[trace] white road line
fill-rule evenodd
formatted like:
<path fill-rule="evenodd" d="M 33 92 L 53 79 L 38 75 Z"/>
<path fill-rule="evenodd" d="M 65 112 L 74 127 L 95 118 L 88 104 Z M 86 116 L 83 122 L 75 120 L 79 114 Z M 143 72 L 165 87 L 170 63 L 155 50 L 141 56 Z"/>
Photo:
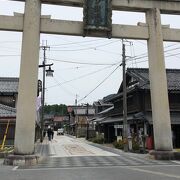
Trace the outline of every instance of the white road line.
<path fill-rule="evenodd" d="M 139 166 L 133 167 L 135 166 L 118 165 L 120 166 L 104 166 L 100 167 L 94 166 L 90 167 L 92 166 L 82 167 L 84 166 L 72 167 L 48 167 L 44 168 L 42 167 L 41 169 L 41 167 L 34 169 L 36 168 L 32 169 L 34 168 L 28 169 L 16 169 L 16 171 L 41 171 L 52 170 L 56 170 L 63 169 L 61 170 L 67 169 L 65 170 L 80 169 L 108 169 L 112 168 L 110 169 L 116 168 L 131 169 L 137 171 L 137 170 L 141 170 L 143 169 L 139 169 L 137 168 L 150 167 L 163 167 L 161 166 L 166 167 L 180 167 L 180 165 L 153 165 Z M 148 172 L 152 174 L 152 173 L 156 173 L 157 172 L 147 170 Z M 161 173 L 161 175 L 164 175 L 164 173 Z M 180 178 L 180 176 L 175 176 L 179 178 Z M 144 171 L 146 171 L 145 169 Z"/>
<path fill-rule="evenodd" d="M 180 161 L 170 161 L 177 164 L 180 164 Z"/>
<path fill-rule="evenodd" d="M 11 170 L 16 171 L 18 167 L 18 166 L 16 166 Z"/>
<path fill-rule="evenodd" d="M 150 174 L 162 176 L 169 177 L 173 178 L 180 179 L 180 176 L 179 175 L 167 174 L 166 173 L 153 171 L 142 169 L 137 168 L 133 167 L 123 167 L 131 170 L 142 172 L 145 173 L 149 173 Z"/>

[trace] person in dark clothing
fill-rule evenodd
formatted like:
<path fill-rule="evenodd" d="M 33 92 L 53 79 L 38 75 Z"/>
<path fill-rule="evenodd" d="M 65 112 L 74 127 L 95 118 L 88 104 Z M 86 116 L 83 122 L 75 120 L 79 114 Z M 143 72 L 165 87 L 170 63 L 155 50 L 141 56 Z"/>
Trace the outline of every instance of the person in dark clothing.
<path fill-rule="evenodd" d="M 54 136 L 54 131 L 55 130 L 51 129 L 51 136 L 52 140 Z"/>
<path fill-rule="evenodd" d="M 46 135 L 46 131 L 44 129 L 43 133 L 43 137 L 47 136 Z"/>
<path fill-rule="evenodd" d="M 47 133 L 49 142 L 50 140 L 51 142 L 52 132 L 51 128 L 48 128 Z"/>

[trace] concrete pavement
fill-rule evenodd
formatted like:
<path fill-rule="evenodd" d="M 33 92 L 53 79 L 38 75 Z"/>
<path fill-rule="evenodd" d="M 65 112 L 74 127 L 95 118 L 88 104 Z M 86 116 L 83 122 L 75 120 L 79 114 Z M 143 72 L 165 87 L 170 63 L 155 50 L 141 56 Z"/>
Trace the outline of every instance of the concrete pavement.
<path fill-rule="evenodd" d="M 122 151 L 110 148 L 104 148 L 103 146 L 90 143 L 82 139 L 78 139 L 66 136 L 56 136 L 56 133 L 54 138 L 50 143 L 46 138 L 44 142 L 36 146 L 36 150 L 40 153 L 46 158 L 37 165 L 33 166 L 20 167 L 16 166 L 15 167 L 2 165 L 2 160 L 0 160 L 0 179 L 5 180 L 60 180 L 128 180 L 137 180 L 141 179 L 146 180 L 169 180 L 180 179 L 180 161 L 158 161 L 147 159 L 146 156 L 140 154 L 126 153 Z"/>
<path fill-rule="evenodd" d="M 95 147 L 91 145 L 86 141 L 85 141 L 82 139 L 78 139 L 72 138 L 68 136 L 58 136 L 57 137 L 56 132 L 53 140 L 49 142 L 50 154 L 51 157 L 63 157 L 82 156 L 118 156 L 117 154 L 106 151 L 97 147 Z M 47 140 L 48 139 L 44 140 L 47 141 Z"/>
<path fill-rule="evenodd" d="M 158 161 L 150 159 L 144 154 L 126 153 L 120 150 L 115 149 L 92 143 L 83 139 L 76 138 L 68 136 L 57 136 L 55 132 L 54 140 L 48 141 L 46 137 L 42 145 L 41 152 L 46 152 L 46 158 L 36 166 L 28 167 L 18 167 L 21 168 L 32 169 L 36 168 L 40 169 L 47 168 L 64 168 L 91 167 L 122 166 L 136 166 L 169 165 L 180 165 L 175 162 L 169 161 Z"/>

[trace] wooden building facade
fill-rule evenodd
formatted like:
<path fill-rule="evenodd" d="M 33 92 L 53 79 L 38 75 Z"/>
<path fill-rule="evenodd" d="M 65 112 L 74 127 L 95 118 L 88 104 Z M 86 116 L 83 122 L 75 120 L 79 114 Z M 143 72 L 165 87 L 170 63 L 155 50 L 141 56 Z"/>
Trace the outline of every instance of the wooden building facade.
<path fill-rule="evenodd" d="M 128 68 L 126 73 L 127 87 L 127 108 L 128 112 L 127 116 L 128 126 L 128 134 L 132 136 L 145 136 L 153 142 L 153 124 L 151 104 L 150 86 L 149 77 L 149 73 L 148 69 L 142 68 L 143 69 L 137 68 Z M 104 102 L 111 103 L 115 106 L 100 113 L 100 120 L 97 124 L 102 127 L 103 126 L 104 131 L 104 135 L 107 142 L 112 142 L 118 138 L 118 137 L 122 137 L 123 113 L 123 87 L 122 89 L 123 82 L 122 82 L 119 89 L 118 93 L 114 95 L 105 97 Z M 174 148 L 180 148 L 180 70 L 176 69 L 167 69 L 168 92 L 170 109 L 170 114 L 172 130 L 173 144 Z"/>

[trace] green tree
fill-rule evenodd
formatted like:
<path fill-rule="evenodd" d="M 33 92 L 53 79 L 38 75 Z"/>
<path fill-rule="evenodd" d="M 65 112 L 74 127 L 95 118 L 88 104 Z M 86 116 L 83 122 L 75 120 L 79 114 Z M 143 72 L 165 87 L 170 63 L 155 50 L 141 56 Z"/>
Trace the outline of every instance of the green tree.
<path fill-rule="evenodd" d="M 44 113 L 46 114 L 61 115 L 67 115 L 67 106 L 64 104 L 59 104 L 61 105 L 55 104 L 53 105 L 45 105 L 44 108 Z"/>

